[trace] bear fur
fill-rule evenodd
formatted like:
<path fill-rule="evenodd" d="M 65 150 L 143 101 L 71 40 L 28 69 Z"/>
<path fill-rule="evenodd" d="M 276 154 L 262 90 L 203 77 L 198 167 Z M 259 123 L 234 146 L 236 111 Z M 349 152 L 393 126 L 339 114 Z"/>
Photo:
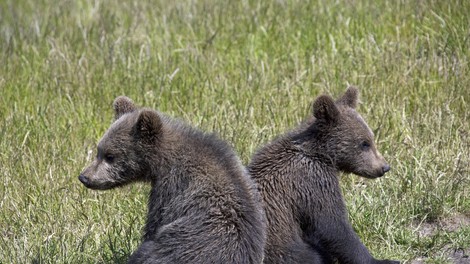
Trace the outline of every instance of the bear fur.
<path fill-rule="evenodd" d="M 374 135 L 364 120 L 355 110 L 358 99 L 358 90 L 350 86 L 341 98 L 335 102 L 330 96 L 324 95 L 317 98 L 313 104 L 313 116 L 289 133 L 278 138 L 257 151 L 248 167 L 249 173 L 256 182 L 262 198 L 267 220 L 267 238 L 265 252 L 265 263 L 332 263 L 337 261 L 341 263 L 400 263 L 387 260 L 375 260 L 360 240 L 349 222 L 339 183 L 339 172 L 353 173 L 368 178 L 382 177 L 390 168 L 374 145 Z"/>
<path fill-rule="evenodd" d="M 129 263 L 261 263 L 263 259 L 265 240 L 265 218 L 261 203 L 261 199 L 252 180 L 236 155 L 229 145 L 212 134 L 207 134 L 151 109 L 138 109 L 129 98 L 121 96 L 114 100 L 115 120 L 98 144 L 96 160 L 80 174 L 79 179 L 86 187 L 99 190 L 109 189 L 137 181 L 151 182 L 151 190 L 148 203 L 148 212 L 142 245 L 130 256 Z"/>

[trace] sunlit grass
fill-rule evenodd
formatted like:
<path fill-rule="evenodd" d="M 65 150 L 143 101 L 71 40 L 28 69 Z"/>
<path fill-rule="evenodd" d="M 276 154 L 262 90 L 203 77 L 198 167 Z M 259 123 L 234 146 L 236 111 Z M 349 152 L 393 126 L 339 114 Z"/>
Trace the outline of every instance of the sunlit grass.
<path fill-rule="evenodd" d="M 470 248 L 470 231 L 467 225 L 455 231 L 443 230 L 425 237 L 419 235 L 419 224 L 440 221 L 455 215 L 470 215 L 469 171 L 470 143 L 470 121 L 469 19 L 470 2 L 464 1 L 265 1 L 91 1 L 8 0 L 0 2 L 0 213 L 0 263 L 65 263 L 124 262 L 139 242 L 145 219 L 148 186 L 139 184 L 105 192 L 87 190 L 77 179 L 78 174 L 94 155 L 96 143 L 112 121 L 111 103 L 117 95 L 128 95 L 139 105 L 155 108 L 186 121 L 204 130 L 216 132 L 231 143 L 245 163 L 259 146 L 294 126 L 309 114 L 311 102 L 322 92 L 337 96 L 351 83 L 362 89 L 360 111 L 374 130 L 381 151 L 392 166 L 392 171 L 380 180 L 372 181 L 346 174 L 342 179 L 343 189 L 353 225 L 375 257 L 409 260 L 424 256 L 432 263 L 444 261 L 449 256 L 444 249 Z"/>

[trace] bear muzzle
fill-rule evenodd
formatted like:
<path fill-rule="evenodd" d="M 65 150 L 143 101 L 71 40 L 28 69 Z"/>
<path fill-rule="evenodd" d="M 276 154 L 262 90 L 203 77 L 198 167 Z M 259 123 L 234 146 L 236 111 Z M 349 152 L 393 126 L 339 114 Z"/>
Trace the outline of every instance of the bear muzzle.
<path fill-rule="evenodd" d="M 374 177 L 382 177 L 386 172 L 390 171 L 390 166 L 387 164 L 383 165 L 377 172 L 377 175 Z"/>
<path fill-rule="evenodd" d="M 389 171 L 390 171 L 390 166 L 387 164 L 385 164 L 382 168 L 383 174 L 384 174 Z"/>
<path fill-rule="evenodd" d="M 87 188 L 91 188 L 91 184 L 90 181 L 85 175 L 81 174 L 80 174 L 78 178 L 80 182 L 82 182 Z"/>
<path fill-rule="evenodd" d="M 97 190 L 106 190 L 123 185 L 124 183 L 112 180 L 113 179 L 103 179 L 105 180 L 96 177 L 96 175 L 88 176 L 85 174 L 86 170 L 80 174 L 78 178 L 81 183 L 86 187 L 90 189 Z"/>

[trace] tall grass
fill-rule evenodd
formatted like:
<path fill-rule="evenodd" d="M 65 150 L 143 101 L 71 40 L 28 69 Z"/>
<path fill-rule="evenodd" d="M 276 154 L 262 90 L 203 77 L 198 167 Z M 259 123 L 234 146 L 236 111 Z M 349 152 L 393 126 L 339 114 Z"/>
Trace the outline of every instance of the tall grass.
<path fill-rule="evenodd" d="M 86 189 L 77 179 L 79 172 L 93 158 L 96 143 L 112 121 L 111 103 L 116 96 L 124 94 L 134 99 L 137 104 L 155 108 L 186 121 L 204 130 L 216 132 L 231 143 L 245 163 L 259 146 L 297 124 L 311 112 L 310 104 L 321 92 L 337 96 L 351 83 L 361 88 L 362 103 L 359 109 L 376 134 L 379 148 L 392 166 L 392 171 L 382 179 L 371 181 L 348 175 L 342 177 L 343 190 L 353 226 L 375 257 L 408 260 L 424 257 L 431 263 L 444 263 L 450 250 L 459 248 L 470 249 L 470 228 L 468 224 L 423 235 L 420 230 L 424 223 L 438 225 L 455 216 L 470 219 L 470 137 L 470 71 L 469 67 L 470 33 L 470 1 L 295 1 L 167 1 L 3 0 L 0 4 L 0 263 L 123 263 L 139 242 L 145 217 L 148 186 L 134 185 L 111 191 L 99 192 Z"/>

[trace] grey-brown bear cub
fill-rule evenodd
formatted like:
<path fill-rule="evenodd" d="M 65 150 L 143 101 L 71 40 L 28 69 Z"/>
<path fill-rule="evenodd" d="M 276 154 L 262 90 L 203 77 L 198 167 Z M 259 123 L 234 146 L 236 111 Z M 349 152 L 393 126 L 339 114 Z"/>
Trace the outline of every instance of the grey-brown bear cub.
<path fill-rule="evenodd" d="M 364 264 L 371 263 L 400 263 L 395 261 L 374 259 L 354 231 L 349 222 L 338 179 L 340 171 L 352 173 L 369 178 L 382 177 L 390 168 L 375 146 L 373 133 L 360 115 L 355 110 L 358 98 L 358 90 L 351 86 L 342 97 L 335 102 L 330 96 L 322 95 L 313 102 L 313 117 L 289 133 L 278 138 L 257 151 L 248 167 L 252 177 L 257 183 L 262 197 L 267 219 L 267 242 L 265 252 L 265 263 L 333 263 L 331 262 Z"/>
<path fill-rule="evenodd" d="M 130 258 L 128 263 L 262 263 L 265 241 L 265 219 L 259 196 L 253 182 L 238 158 L 229 145 L 212 134 L 206 134 L 187 125 L 153 110 L 136 108 L 128 97 L 119 97 L 114 100 L 115 120 L 98 144 L 96 160 L 80 174 L 79 179 L 86 187 L 93 189 L 109 189 L 137 181 L 150 182 L 152 186 L 148 203 L 148 213 L 143 242 Z"/>

